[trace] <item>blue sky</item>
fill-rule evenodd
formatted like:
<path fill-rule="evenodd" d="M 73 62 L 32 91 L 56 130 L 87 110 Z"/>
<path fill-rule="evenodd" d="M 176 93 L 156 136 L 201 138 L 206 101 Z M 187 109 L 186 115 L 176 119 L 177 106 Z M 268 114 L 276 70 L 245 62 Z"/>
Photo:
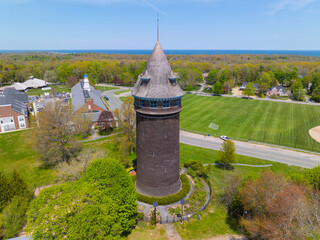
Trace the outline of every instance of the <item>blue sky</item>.
<path fill-rule="evenodd" d="M 0 0 L 0 50 L 16 50 L 23 49 L 27 50 L 42 49 L 152 49 L 156 40 L 156 11 L 160 12 L 160 40 L 164 49 L 230 49 L 275 50 L 320 50 L 320 0 Z"/>

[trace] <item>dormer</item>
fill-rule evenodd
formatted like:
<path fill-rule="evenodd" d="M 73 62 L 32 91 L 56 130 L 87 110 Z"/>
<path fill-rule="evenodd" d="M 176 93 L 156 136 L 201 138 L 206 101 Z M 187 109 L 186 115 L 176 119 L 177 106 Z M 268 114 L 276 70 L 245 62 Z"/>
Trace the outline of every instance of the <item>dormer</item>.
<path fill-rule="evenodd" d="M 151 78 L 151 76 L 149 75 L 147 70 L 141 75 L 140 79 L 141 77 L 142 83 L 143 84 L 147 85 Z"/>
<path fill-rule="evenodd" d="M 177 77 L 173 72 L 172 70 L 171 72 L 168 78 L 169 78 L 170 83 L 172 84 L 176 84 L 177 82 Z"/>

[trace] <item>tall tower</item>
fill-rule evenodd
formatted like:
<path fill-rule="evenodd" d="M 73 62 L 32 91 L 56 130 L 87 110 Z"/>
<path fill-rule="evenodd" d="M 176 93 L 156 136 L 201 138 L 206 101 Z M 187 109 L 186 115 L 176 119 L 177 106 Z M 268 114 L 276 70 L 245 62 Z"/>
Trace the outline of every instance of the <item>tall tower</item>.
<path fill-rule="evenodd" d="M 139 77 L 132 91 L 136 113 L 137 151 L 137 178 L 136 185 L 138 192 L 151 196 L 164 196 L 175 193 L 180 190 L 181 184 L 179 174 L 179 114 L 182 109 L 181 104 L 181 99 L 184 94 L 177 82 L 177 77 L 172 71 L 158 39 L 154 48 L 146 68 L 144 72 Z"/>

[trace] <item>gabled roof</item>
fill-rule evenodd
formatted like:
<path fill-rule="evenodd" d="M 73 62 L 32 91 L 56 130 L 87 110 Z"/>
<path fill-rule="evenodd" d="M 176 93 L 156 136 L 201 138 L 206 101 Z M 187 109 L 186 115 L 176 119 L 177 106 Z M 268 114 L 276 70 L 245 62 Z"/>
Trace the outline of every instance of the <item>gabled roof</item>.
<path fill-rule="evenodd" d="M 100 98 L 101 96 L 101 91 L 99 90 L 95 90 L 90 84 L 90 91 L 84 91 L 83 86 L 83 82 L 80 82 L 71 88 L 72 98 L 72 104 L 74 108 L 73 110 L 76 111 L 78 110 L 85 105 L 85 100 L 86 98 L 90 98 L 92 99 L 94 104 L 99 107 L 105 110 L 107 110 L 105 106 L 102 102 Z"/>
<path fill-rule="evenodd" d="M 146 98 L 171 98 L 181 97 L 185 94 L 177 83 L 170 83 L 169 78 L 171 74 L 171 68 L 169 63 L 159 41 L 157 41 L 144 73 L 140 75 L 132 91 L 132 95 L 135 97 Z M 150 81 L 146 83 L 141 80 L 145 77 L 150 77 Z"/>
<path fill-rule="evenodd" d="M 13 110 L 22 114 L 26 116 L 28 113 L 27 105 L 26 105 L 28 102 L 28 95 L 20 92 L 13 88 L 6 88 L 8 89 L 4 89 L 2 93 L 0 95 L 0 105 L 11 105 L 11 106 Z"/>

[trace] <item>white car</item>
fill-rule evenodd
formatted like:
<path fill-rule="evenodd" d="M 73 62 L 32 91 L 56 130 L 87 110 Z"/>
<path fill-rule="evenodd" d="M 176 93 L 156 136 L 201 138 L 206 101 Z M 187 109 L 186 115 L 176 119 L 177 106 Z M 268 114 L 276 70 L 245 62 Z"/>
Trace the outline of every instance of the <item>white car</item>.
<path fill-rule="evenodd" d="M 220 136 L 220 140 L 221 139 L 224 141 L 231 139 L 230 138 L 226 136 Z"/>

